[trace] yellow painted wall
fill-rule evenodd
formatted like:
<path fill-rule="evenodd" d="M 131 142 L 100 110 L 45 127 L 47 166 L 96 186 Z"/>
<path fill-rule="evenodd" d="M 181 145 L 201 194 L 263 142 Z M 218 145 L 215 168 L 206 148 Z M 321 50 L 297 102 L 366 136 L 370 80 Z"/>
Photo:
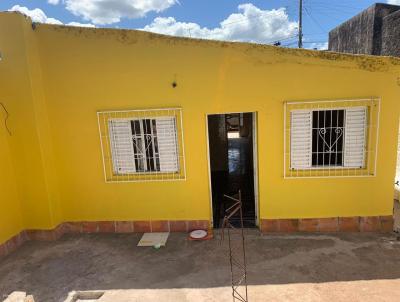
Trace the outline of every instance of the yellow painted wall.
<path fill-rule="evenodd" d="M 0 131 L 0 190 L 1 194 L 0 203 L 0 244 L 19 232 L 23 229 L 21 213 L 20 201 L 18 197 L 14 171 L 12 164 L 8 140 L 8 134 L 5 128 L 1 126 Z M 0 116 L 2 120 L 6 115 L 2 108 L 0 107 L 1 114 Z"/>
<path fill-rule="evenodd" d="M 76 28 L 37 24 L 35 31 L 29 28 L 30 24 L 17 14 L 0 14 L 0 25 L 16 26 L 24 35 L 0 32 L 11 44 L 4 47 L 19 51 L 23 48 L 28 61 L 20 62 L 11 56 L 0 62 L 1 92 L 5 84 L 24 86 L 24 91 L 9 91 L 8 98 L 13 99 L 18 121 L 27 113 L 30 127 L 34 128 L 29 135 L 30 143 L 14 142 L 13 153 L 21 146 L 26 157 L 28 148 L 35 153 L 30 174 L 38 176 L 34 184 L 26 185 L 26 178 L 17 162 L 17 182 L 21 196 L 38 193 L 34 198 L 22 199 L 24 222 L 31 227 L 42 228 L 50 227 L 60 221 L 170 219 L 210 219 L 210 206 L 206 136 L 206 114 L 231 112 L 254 111 L 258 114 L 259 199 L 261 218 L 286 218 L 391 215 L 400 97 L 400 60 L 389 58 L 378 58 L 334 54 L 323 52 L 291 50 L 267 46 L 194 40 L 168 37 L 135 31 Z M 283 101 L 289 100 L 337 99 L 361 98 L 371 96 L 382 97 L 377 168 L 377 176 L 369 178 L 283 179 Z M 105 183 L 104 178 L 96 112 L 102 110 L 162 108 L 182 106 L 187 180 L 175 182 L 117 183 Z M 3 64 L 8 64 L 21 71 L 11 79 L 4 74 Z M 28 74 L 34 75 L 29 97 L 19 97 L 19 94 L 29 95 Z M 34 114 L 27 110 L 24 101 L 34 108 Z M 16 131 L 23 131 L 24 125 L 14 124 Z M 170 86 L 175 79 L 178 85 L 175 89 Z"/>
<path fill-rule="evenodd" d="M 6 106 L 10 114 L 8 124 L 12 133 L 12 137 L 7 137 L 9 149 L 10 159 L 3 158 L 14 170 L 15 179 L 14 183 L 21 207 L 20 212 L 23 229 L 52 229 L 61 222 L 61 214 L 56 195 L 58 190 L 55 184 L 54 169 L 48 168 L 52 164 L 51 144 L 46 126 L 47 117 L 43 87 L 41 80 L 41 70 L 36 45 L 37 38 L 32 30 L 30 19 L 14 13 L 1 13 L 0 18 L 0 50 L 2 57 L 0 64 L 0 99 Z M 1 203 L 6 202 L 7 195 L 0 194 Z M 9 236 L 0 229 L 0 238 Z M 4 124 L 2 118 L 1 125 L 2 129 Z M 12 229 L 20 229 L 19 226 Z M 1 213 L 5 209 L 1 208 Z"/>

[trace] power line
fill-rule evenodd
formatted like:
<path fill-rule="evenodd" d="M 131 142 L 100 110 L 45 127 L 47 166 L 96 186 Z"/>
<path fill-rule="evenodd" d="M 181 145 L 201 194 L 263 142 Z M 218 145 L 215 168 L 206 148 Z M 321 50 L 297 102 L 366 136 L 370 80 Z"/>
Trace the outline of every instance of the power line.
<path fill-rule="evenodd" d="M 316 44 L 323 43 L 327 43 L 327 41 L 326 40 L 322 40 L 320 41 L 306 41 L 302 43 L 307 44 L 311 44 L 315 43 Z"/>
<path fill-rule="evenodd" d="M 292 39 L 297 37 L 298 36 L 297 34 L 292 36 L 291 36 L 280 39 L 276 39 L 265 42 L 265 44 L 276 43 L 276 42 L 280 42 Z"/>
<path fill-rule="evenodd" d="M 364 7 L 358 6 L 360 7 L 345 5 L 347 4 L 335 3 L 324 2 L 312 1 L 313 0 L 307 2 L 314 7 L 331 8 L 329 9 L 336 8 L 353 9 L 359 11 L 360 11 L 366 8 Z"/>
<path fill-rule="evenodd" d="M 315 24 L 324 32 L 326 32 L 326 31 L 322 26 L 312 15 L 307 8 L 308 7 L 304 7 L 304 9 L 306 13 Z"/>
<path fill-rule="evenodd" d="M 304 41 L 304 36 L 321 35 L 326 35 L 328 32 L 321 24 L 313 15 L 310 7 L 305 6 L 310 4 L 311 0 L 286 0 L 289 1 L 297 2 L 298 6 L 298 26 L 293 28 L 295 31 L 297 28 L 298 33 L 294 35 L 288 36 L 285 35 L 280 38 L 279 37 L 272 40 L 260 42 L 263 44 L 280 43 L 291 39 L 298 38 L 297 43 L 299 48 L 303 48 L 303 44 L 308 43 L 312 43 L 308 41 Z M 303 14 L 303 9 L 306 14 L 311 20 L 314 23 L 321 29 L 322 33 L 304 34 L 303 31 L 303 23 L 304 19 Z M 246 22 L 253 19 L 260 19 L 264 22 L 265 15 L 261 14 L 256 16 L 246 16 L 237 20 L 221 24 L 221 27 L 225 27 L 233 26 L 236 24 Z M 197 34 L 192 33 L 190 27 L 187 30 L 189 37 L 195 37 Z M 291 5 L 287 5 L 285 8 L 286 12 L 291 9 L 295 9 L 295 7 Z M 258 33 L 262 33 L 270 30 L 270 28 L 265 28 Z M 297 42 L 291 42 L 285 45 L 290 45 Z M 324 7 L 320 7 L 320 9 L 328 9 L 326 6 Z M 323 3 L 316 3 L 316 5 L 320 5 Z M 321 41 L 322 44 L 327 41 Z"/>

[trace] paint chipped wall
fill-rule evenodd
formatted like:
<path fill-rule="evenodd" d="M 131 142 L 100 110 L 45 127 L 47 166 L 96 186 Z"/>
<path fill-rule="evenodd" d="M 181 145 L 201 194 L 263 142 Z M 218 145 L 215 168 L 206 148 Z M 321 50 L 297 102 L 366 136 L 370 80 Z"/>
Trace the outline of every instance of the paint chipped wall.
<path fill-rule="evenodd" d="M 12 101 L 15 120 L 14 127 L 22 134 L 28 125 L 30 143 L 21 143 L 25 136 L 16 136 L 11 154 L 16 158 L 22 145 L 25 157 L 31 147 L 34 154 L 22 163 L 14 159 L 19 193 L 26 224 L 31 228 L 47 228 L 62 221 L 155 220 L 211 220 L 206 139 L 206 114 L 230 112 L 256 111 L 258 116 L 259 200 L 260 218 L 310 218 L 387 215 L 391 214 L 396 154 L 396 145 L 400 90 L 400 59 L 373 57 L 279 48 L 268 46 L 177 38 L 135 31 L 108 29 L 91 29 L 37 24 L 34 31 L 21 15 L 0 13 L 2 35 L 9 43 L 6 54 L 26 48 L 28 60 L 10 57 L 10 71 L 21 70 L 11 78 L 0 68 L 0 77 L 16 89 L 1 94 Z M 377 177 L 370 178 L 326 179 L 283 179 L 283 101 L 288 100 L 299 100 L 361 98 L 371 96 L 382 97 L 382 105 Z M 179 182 L 105 183 L 96 114 L 100 110 L 138 109 L 182 107 L 187 179 Z M 3 29 L 11 25 L 27 31 L 18 41 L 11 40 L 11 32 Z M 27 168 L 34 184 L 27 185 L 23 172 Z M 38 196 L 29 198 L 34 191 Z M 176 80 L 177 88 L 171 85 Z"/>

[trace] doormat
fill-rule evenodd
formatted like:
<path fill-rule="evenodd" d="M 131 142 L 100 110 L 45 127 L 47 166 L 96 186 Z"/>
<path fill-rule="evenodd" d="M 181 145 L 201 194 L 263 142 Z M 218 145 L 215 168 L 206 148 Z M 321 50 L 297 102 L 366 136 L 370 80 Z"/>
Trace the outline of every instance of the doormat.
<path fill-rule="evenodd" d="M 168 238 L 169 237 L 169 233 L 167 232 L 162 232 L 158 233 L 156 232 L 154 233 L 144 233 L 142 237 L 137 246 L 152 246 L 156 247 L 165 246 Z"/>

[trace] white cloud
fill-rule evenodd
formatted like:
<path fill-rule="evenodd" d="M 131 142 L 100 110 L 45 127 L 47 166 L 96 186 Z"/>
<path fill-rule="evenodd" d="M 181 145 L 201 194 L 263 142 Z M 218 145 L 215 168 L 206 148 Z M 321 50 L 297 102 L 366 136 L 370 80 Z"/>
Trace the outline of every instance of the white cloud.
<path fill-rule="evenodd" d="M 47 0 L 48 3 L 54 5 L 58 5 L 60 1 L 61 0 Z"/>
<path fill-rule="evenodd" d="M 15 5 L 8 11 L 17 11 L 22 13 L 28 16 L 32 19 L 33 22 L 43 23 L 56 24 L 63 24 L 62 22 L 54 18 L 50 18 L 46 16 L 46 15 L 41 9 L 37 8 L 30 10 L 26 7 L 24 7 L 19 5 Z"/>
<path fill-rule="evenodd" d="M 400 0 L 387 0 L 387 3 L 390 4 L 396 5 L 400 5 Z"/>
<path fill-rule="evenodd" d="M 33 22 L 42 23 L 52 24 L 63 25 L 65 25 L 61 21 L 54 18 L 48 17 L 46 15 L 41 9 L 37 8 L 31 10 L 26 7 L 20 6 L 21 5 L 16 5 L 12 7 L 9 11 L 15 11 L 20 12 L 31 18 Z M 72 26 L 87 27 L 95 27 L 95 25 L 87 23 L 71 22 L 67 23 L 66 25 Z"/>
<path fill-rule="evenodd" d="M 308 45 L 304 48 L 310 49 L 325 50 L 329 49 L 328 48 L 328 42 L 317 42 L 316 43 L 312 43 L 306 44 Z"/>
<path fill-rule="evenodd" d="M 95 28 L 95 25 L 94 24 L 86 23 L 72 22 L 70 22 L 65 25 L 71 26 L 82 27 L 86 27 Z"/>
<path fill-rule="evenodd" d="M 221 22 L 219 26 L 211 29 L 201 26 L 196 23 L 176 21 L 173 17 L 158 17 L 154 19 L 152 23 L 141 29 L 143 30 L 170 35 L 222 40 L 251 42 L 264 43 L 269 43 L 291 37 L 296 35 L 297 29 L 297 22 L 290 21 L 285 9 L 283 8 L 268 10 L 262 10 L 252 4 L 251 3 L 238 5 L 239 12 L 232 14 L 227 18 Z"/>
<path fill-rule="evenodd" d="M 161 12 L 178 3 L 178 0 L 103 0 L 65 0 L 66 9 L 75 15 L 79 16 L 96 24 L 110 24 L 120 22 L 121 18 L 136 18 L 143 17 L 150 12 Z"/>

